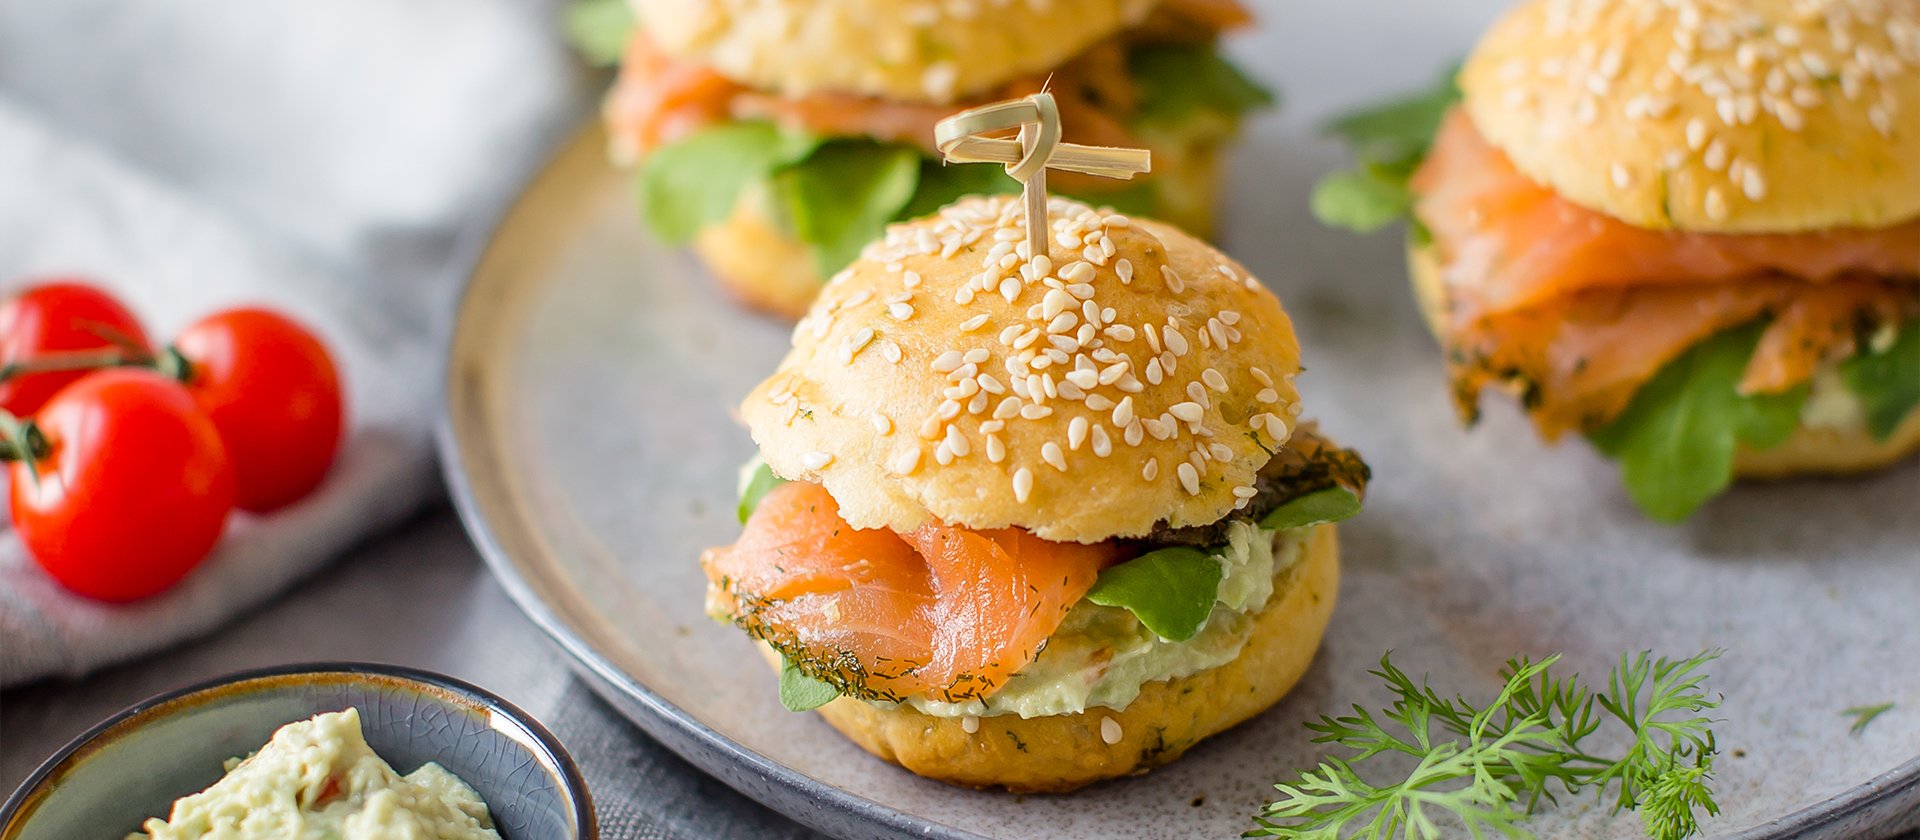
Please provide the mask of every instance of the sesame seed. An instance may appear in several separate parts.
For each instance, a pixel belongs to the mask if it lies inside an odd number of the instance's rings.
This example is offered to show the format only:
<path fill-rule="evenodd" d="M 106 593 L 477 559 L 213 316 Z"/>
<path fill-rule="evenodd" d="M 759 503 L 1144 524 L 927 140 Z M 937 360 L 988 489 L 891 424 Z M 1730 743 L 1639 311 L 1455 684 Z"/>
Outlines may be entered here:
<path fill-rule="evenodd" d="M 951 464 L 956 457 L 949 444 L 943 440 L 936 447 L 934 451 L 934 459 L 936 464 L 940 466 L 947 466 Z"/>
<path fill-rule="evenodd" d="M 1041 456 L 1044 461 L 1059 471 L 1063 472 L 1067 471 L 1067 466 L 1062 449 L 1056 442 L 1048 441 L 1041 447 Z"/>
<path fill-rule="evenodd" d="M 892 421 L 885 415 L 876 411 L 871 416 L 871 421 L 874 428 L 877 433 L 884 436 L 890 434 L 893 428 Z"/>
<path fill-rule="evenodd" d="M 1018 414 L 1023 418 L 1029 420 L 1038 420 L 1050 416 L 1054 410 L 1050 407 L 1040 405 L 1030 404 L 1020 408 Z"/>
<path fill-rule="evenodd" d="M 1149 458 L 1142 468 L 1142 478 L 1147 481 L 1152 481 L 1156 479 L 1158 472 L 1158 461 L 1154 458 Z"/>
<path fill-rule="evenodd" d="M 970 365 L 976 365 L 984 363 L 989 360 L 990 356 L 989 351 L 983 348 L 975 348 L 965 353 L 962 357 L 962 361 Z"/>
<path fill-rule="evenodd" d="M 943 444 L 952 450 L 953 454 L 959 457 L 964 457 L 971 453 L 971 444 L 962 434 L 957 426 L 947 426 L 946 434 Z"/>
<path fill-rule="evenodd" d="M 908 320 L 914 315 L 914 308 L 910 305 L 906 303 L 894 303 L 888 305 L 887 309 L 890 316 L 897 320 Z"/>
<path fill-rule="evenodd" d="M 881 345 L 881 351 L 883 356 L 888 362 L 896 364 L 900 363 L 903 358 L 903 353 L 900 347 L 890 340 L 884 340 Z"/>
<path fill-rule="evenodd" d="M 1717 187 L 1712 187 L 1707 190 L 1705 197 L 1705 208 L 1710 218 L 1721 221 L 1727 217 L 1729 208 L 1724 193 Z"/>
<path fill-rule="evenodd" d="M 1100 726 L 1101 739 L 1108 745 L 1116 745 L 1121 741 L 1123 733 L 1120 725 L 1113 717 L 1103 717 Z"/>
<path fill-rule="evenodd" d="M 1142 423 L 1139 419 L 1135 419 L 1126 425 L 1123 430 L 1123 441 L 1130 446 L 1138 446 L 1144 440 L 1144 428 Z"/>
<path fill-rule="evenodd" d="M 1279 402 L 1279 395 L 1273 388 L 1265 388 L 1256 394 L 1255 398 L 1257 402 L 1264 404 L 1269 404 Z"/>
<path fill-rule="evenodd" d="M 1177 357 L 1186 355 L 1190 350 L 1190 346 L 1184 335 L 1172 326 L 1168 325 L 1163 330 L 1163 340 L 1167 349 Z"/>
<path fill-rule="evenodd" d="M 1084 261 L 1075 261 L 1062 269 L 1059 273 L 1060 278 L 1068 283 L 1079 285 L 1087 285 L 1096 275 L 1096 269 L 1091 263 Z"/>
<path fill-rule="evenodd" d="M 1631 173 L 1624 164 L 1616 162 L 1611 165 L 1611 177 L 1615 188 L 1626 189 L 1630 187 L 1633 181 Z"/>
<path fill-rule="evenodd" d="M 1105 458 L 1112 452 L 1111 440 L 1103 425 L 1093 425 L 1091 432 L 1090 449 L 1098 457 Z"/>
<path fill-rule="evenodd" d="M 1204 409 L 1211 407 L 1211 401 L 1208 393 L 1200 381 L 1188 382 L 1185 391 L 1190 399 Z"/>
<path fill-rule="evenodd" d="M 1250 499 L 1257 495 L 1257 490 L 1251 486 L 1242 486 L 1233 488 L 1232 492 L 1235 497 L 1242 499 Z"/>
<path fill-rule="evenodd" d="M 1068 372 L 1064 377 L 1067 381 L 1083 389 L 1092 389 L 1100 384 L 1098 375 L 1096 371 L 1087 369 L 1081 369 Z"/>
<path fill-rule="evenodd" d="M 1006 448 L 1002 439 L 996 434 L 988 434 L 985 443 L 985 452 L 989 461 L 996 464 L 1000 463 L 1006 458 Z"/>
<path fill-rule="evenodd" d="M 1199 477 L 1197 469 L 1190 463 L 1182 462 L 1176 471 L 1180 482 L 1189 495 L 1197 495 L 1200 491 Z"/>
<path fill-rule="evenodd" d="M 1234 454 L 1232 450 L 1223 444 L 1217 442 L 1209 444 L 1207 448 L 1210 455 L 1216 460 L 1224 462 L 1231 462 L 1234 458 Z"/>
<path fill-rule="evenodd" d="M 1022 287 L 1020 281 L 1014 278 L 1009 277 L 1002 280 L 999 285 L 999 292 L 1008 304 L 1012 304 L 1018 297 Z"/>
<path fill-rule="evenodd" d="M 1161 272 L 1164 281 L 1169 290 L 1175 294 L 1179 294 L 1185 291 L 1185 283 L 1176 270 L 1170 265 L 1161 265 Z"/>
<path fill-rule="evenodd" d="M 1016 502 L 1025 503 L 1030 496 L 1033 488 L 1034 478 L 1032 473 L 1027 467 L 1021 467 L 1015 471 L 1012 477 L 1012 486 Z"/>
<path fill-rule="evenodd" d="M 1221 394 L 1228 391 L 1229 387 L 1225 377 L 1217 369 L 1209 368 L 1202 372 L 1201 377 L 1206 386 Z"/>
<path fill-rule="evenodd" d="M 1130 260 L 1122 259 L 1116 263 L 1115 267 L 1116 273 L 1123 285 L 1130 283 L 1134 275 L 1134 268 Z"/>
<path fill-rule="evenodd" d="M 1070 422 L 1068 430 L 1068 448 L 1076 452 L 1087 438 L 1090 430 L 1090 425 L 1084 416 L 1075 416 Z"/>
<path fill-rule="evenodd" d="M 1191 423 L 1199 422 L 1204 416 L 1204 411 L 1199 404 L 1192 402 L 1183 402 L 1172 405 L 1168 409 L 1169 413 L 1181 420 Z"/>
<path fill-rule="evenodd" d="M 912 475 L 918 468 L 921 458 L 921 453 L 918 447 L 913 447 L 902 451 L 895 459 L 892 465 L 892 469 L 895 474 L 902 476 Z"/>
<path fill-rule="evenodd" d="M 802 466 L 808 470 L 820 470 L 832 463 L 834 457 L 831 453 L 823 451 L 811 451 L 802 456 Z"/>
<path fill-rule="evenodd" d="M 963 354 L 956 350 L 947 350 L 935 358 L 931 364 L 931 369 L 940 373 L 949 373 L 959 368 L 964 362 Z"/>
<path fill-rule="evenodd" d="M 1274 384 L 1272 378 L 1262 368 L 1256 367 L 1250 367 L 1249 372 L 1257 382 L 1264 386 L 1270 387 Z"/>
<path fill-rule="evenodd" d="M 981 313 L 971 317 L 962 322 L 959 326 L 960 332 L 971 332 L 978 329 L 986 324 L 989 316 L 985 313 Z"/>
<path fill-rule="evenodd" d="M 970 735 L 978 732 L 980 726 L 980 722 L 978 717 L 971 715 L 961 717 L 961 726 L 964 732 Z"/>

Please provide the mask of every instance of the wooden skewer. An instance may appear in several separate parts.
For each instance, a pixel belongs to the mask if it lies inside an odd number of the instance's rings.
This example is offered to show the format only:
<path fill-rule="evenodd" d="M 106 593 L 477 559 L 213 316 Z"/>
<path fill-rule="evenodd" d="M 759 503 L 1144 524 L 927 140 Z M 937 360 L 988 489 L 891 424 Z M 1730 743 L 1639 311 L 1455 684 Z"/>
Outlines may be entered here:
<path fill-rule="evenodd" d="M 1043 92 L 1025 98 L 986 105 L 958 113 L 936 124 L 935 143 L 947 163 L 1001 163 L 1009 175 L 1022 183 L 1025 209 L 1028 221 L 1027 238 L 1030 258 L 1049 255 L 1046 170 L 1057 169 L 1126 180 L 1151 170 L 1151 157 L 1148 150 L 1089 146 L 1061 142 L 1058 108 L 1051 94 Z M 988 137 L 1017 129 L 1016 139 Z"/>

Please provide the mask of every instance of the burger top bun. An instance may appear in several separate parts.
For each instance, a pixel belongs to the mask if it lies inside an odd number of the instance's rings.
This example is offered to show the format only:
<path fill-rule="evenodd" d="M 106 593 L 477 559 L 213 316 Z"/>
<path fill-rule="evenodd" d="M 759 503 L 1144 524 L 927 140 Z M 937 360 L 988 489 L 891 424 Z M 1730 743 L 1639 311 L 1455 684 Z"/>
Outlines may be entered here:
<path fill-rule="evenodd" d="M 1459 76 L 1466 107 L 1476 127 L 1526 174 L 1573 202 L 1643 228 L 1745 234 L 1888 227 L 1920 216 L 1920 3 L 1913 0 L 1526 0 L 1488 32 Z"/>
<path fill-rule="evenodd" d="M 822 483 L 851 525 L 905 531 L 932 520 L 979 529 L 1022 527 L 1051 540 L 1089 542 L 1144 534 L 1163 521 L 1174 527 L 1215 522 L 1252 497 L 1255 474 L 1288 439 L 1301 409 L 1292 381 L 1299 368 L 1298 339 L 1278 300 L 1241 265 L 1176 228 L 1055 198 L 1050 209 L 1051 258 L 1027 259 L 1023 203 L 1011 196 L 968 198 L 923 219 L 894 225 L 851 266 L 833 278 L 794 332 L 793 347 L 776 372 L 749 395 L 741 411 L 769 467 L 781 477 Z"/>
<path fill-rule="evenodd" d="M 1142 20 L 1157 0 L 629 0 L 651 38 L 669 52 L 703 62 L 745 85 L 795 96 L 824 92 L 943 104 L 1058 66 L 1090 46 Z"/>

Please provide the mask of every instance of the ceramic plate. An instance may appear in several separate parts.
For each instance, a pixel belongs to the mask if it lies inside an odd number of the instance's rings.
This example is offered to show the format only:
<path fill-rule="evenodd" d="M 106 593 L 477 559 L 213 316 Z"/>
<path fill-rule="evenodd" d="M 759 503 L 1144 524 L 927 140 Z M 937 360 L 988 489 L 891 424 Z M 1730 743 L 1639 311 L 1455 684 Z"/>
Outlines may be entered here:
<path fill-rule="evenodd" d="M 1394 237 L 1353 238 L 1315 227 L 1305 211 L 1310 182 L 1342 160 L 1313 130 L 1335 111 L 1425 83 L 1465 52 L 1499 3 L 1356 2 L 1293 5 L 1235 48 L 1259 76 L 1282 83 L 1289 101 L 1280 116 L 1257 123 L 1234 165 L 1224 244 L 1278 290 L 1300 327 L 1309 372 L 1300 379 L 1308 411 L 1376 467 L 1367 512 L 1343 526 L 1345 576 L 1340 605 L 1314 668 L 1282 704 L 1153 774 L 1055 798 L 962 791 L 920 779 L 867 756 L 811 715 L 788 714 L 777 702 L 774 679 L 740 633 L 703 617 L 699 550 L 734 538 L 734 470 L 753 450 L 731 409 L 787 347 L 787 326 L 732 307 L 688 257 L 643 235 L 628 178 L 603 163 L 599 135 L 590 131 L 561 152 L 514 206 L 476 264 L 451 349 L 443 455 L 468 524 L 508 591 L 561 644 L 602 692 L 649 732 L 726 781 L 807 823 L 842 836 L 1024 837 L 1236 836 L 1276 782 L 1319 759 L 1302 721 L 1385 697 L 1368 671 L 1389 648 L 1400 665 L 1477 698 L 1491 695 L 1506 657 L 1565 652 L 1567 666 L 1597 677 L 1625 650 L 1681 655 L 1724 647 L 1710 684 L 1725 694 L 1716 785 L 1725 812 L 1707 825 L 1714 837 L 1858 837 L 1887 832 L 1920 807 L 1920 561 L 1919 470 L 1912 464 L 1862 479 L 1743 486 L 1678 528 L 1647 523 L 1625 500 L 1611 466 L 1575 440 L 1554 448 L 1537 442 L 1516 410 L 1493 399 L 1479 428 L 1461 430 L 1448 402 L 1438 353 L 1414 314 Z M 1543 836 L 1638 837 L 1637 820 L 1613 818 L 1589 797 L 1543 812 L 1533 824 Z M 1853 737 L 1842 708 L 1891 701 L 1898 705 Z"/>

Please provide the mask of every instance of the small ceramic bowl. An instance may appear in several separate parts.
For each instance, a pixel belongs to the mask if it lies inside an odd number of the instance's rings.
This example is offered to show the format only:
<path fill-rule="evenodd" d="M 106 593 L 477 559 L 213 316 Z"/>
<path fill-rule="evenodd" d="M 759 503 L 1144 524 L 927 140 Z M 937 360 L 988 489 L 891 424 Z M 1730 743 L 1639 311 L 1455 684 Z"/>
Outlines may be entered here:
<path fill-rule="evenodd" d="M 359 709 L 366 739 L 375 751 L 403 774 L 429 761 L 437 762 L 471 785 L 487 804 L 504 840 L 596 840 L 597 830 L 589 794 L 574 763 L 550 732 L 525 713 L 491 693 L 450 677 L 394 666 L 356 663 L 319 663 L 244 672 L 157 696 L 115 715 L 67 745 L 33 773 L 0 809 L 0 840 L 125 837 L 149 817 L 166 815 L 174 799 L 203 790 L 223 776 L 222 761 L 258 750 L 282 724 L 352 707 Z"/>

